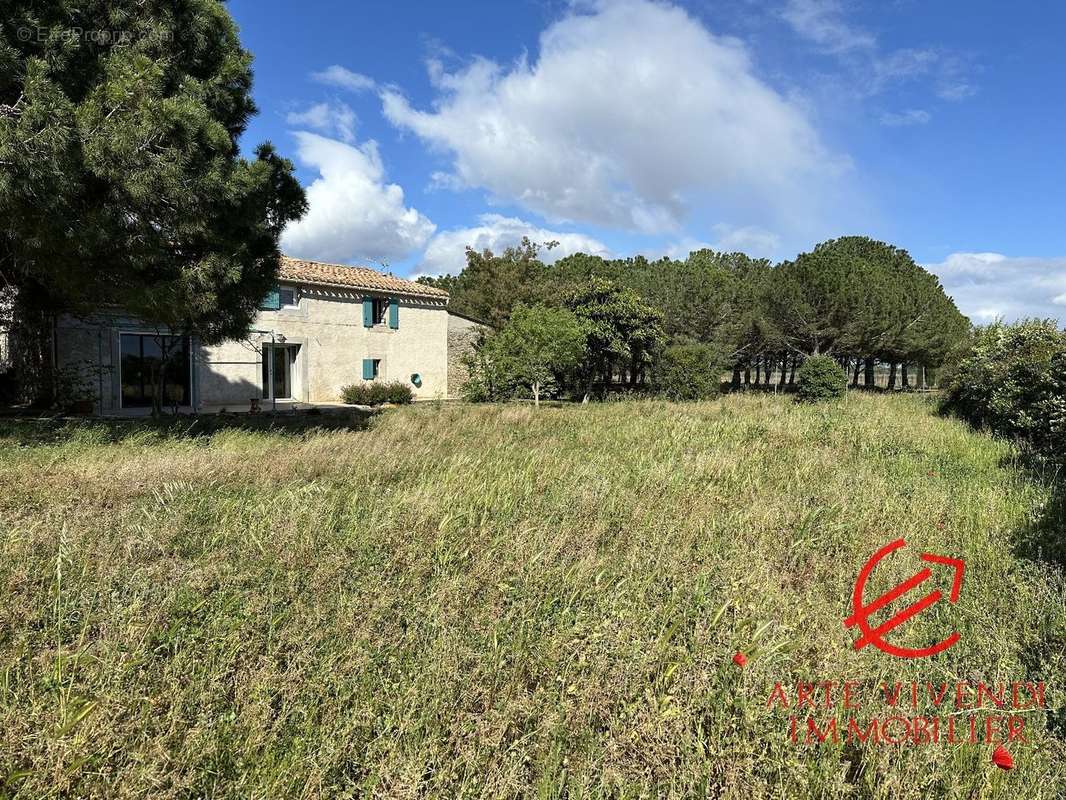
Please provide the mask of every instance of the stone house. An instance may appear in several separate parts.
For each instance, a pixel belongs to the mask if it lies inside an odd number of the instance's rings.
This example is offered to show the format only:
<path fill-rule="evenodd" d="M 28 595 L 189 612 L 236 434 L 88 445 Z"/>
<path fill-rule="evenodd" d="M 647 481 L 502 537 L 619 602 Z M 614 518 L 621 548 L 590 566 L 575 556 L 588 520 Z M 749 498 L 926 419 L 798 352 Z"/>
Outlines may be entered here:
<path fill-rule="evenodd" d="M 163 392 L 165 406 L 187 411 L 242 410 L 256 400 L 263 406 L 340 403 L 342 387 L 362 381 L 400 381 L 410 386 L 416 399 L 444 398 L 454 394 L 454 383 L 449 381 L 449 317 L 447 292 L 367 268 L 342 266 L 282 257 L 277 288 L 268 295 L 246 338 L 211 346 L 200 345 L 194 338 L 170 336 L 120 313 L 101 313 L 90 319 L 61 318 L 56 321 L 55 356 L 58 367 L 76 365 L 92 384 L 98 413 L 143 413 L 152 406 L 154 366 L 168 353 Z"/>

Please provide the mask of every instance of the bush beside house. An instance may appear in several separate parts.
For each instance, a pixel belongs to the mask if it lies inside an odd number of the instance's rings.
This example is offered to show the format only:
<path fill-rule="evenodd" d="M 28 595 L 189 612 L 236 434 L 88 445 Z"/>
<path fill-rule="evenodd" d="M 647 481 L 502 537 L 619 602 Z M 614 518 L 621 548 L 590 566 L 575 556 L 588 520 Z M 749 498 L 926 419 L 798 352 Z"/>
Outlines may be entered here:
<path fill-rule="evenodd" d="M 413 395 L 411 388 L 407 384 L 398 382 L 374 382 L 353 384 L 342 388 L 342 398 L 344 403 L 354 405 L 376 406 L 388 403 L 400 405 L 412 403 Z"/>

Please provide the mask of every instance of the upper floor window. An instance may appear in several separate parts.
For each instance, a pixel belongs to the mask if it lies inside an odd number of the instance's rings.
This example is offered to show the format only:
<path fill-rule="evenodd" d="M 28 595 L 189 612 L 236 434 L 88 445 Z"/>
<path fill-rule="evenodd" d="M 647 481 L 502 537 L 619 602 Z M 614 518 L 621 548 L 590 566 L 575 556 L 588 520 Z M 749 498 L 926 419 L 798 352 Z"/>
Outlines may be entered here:
<path fill-rule="evenodd" d="M 399 328 L 399 303 L 397 298 L 379 297 L 364 297 L 362 304 L 363 310 L 363 324 L 367 329 L 387 324 L 389 328 L 394 330 Z"/>
<path fill-rule="evenodd" d="M 282 308 L 294 308 L 298 307 L 299 299 L 298 291 L 295 287 L 279 286 L 267 294 L 261 305 L 261 310 L 279 310 Z"/>

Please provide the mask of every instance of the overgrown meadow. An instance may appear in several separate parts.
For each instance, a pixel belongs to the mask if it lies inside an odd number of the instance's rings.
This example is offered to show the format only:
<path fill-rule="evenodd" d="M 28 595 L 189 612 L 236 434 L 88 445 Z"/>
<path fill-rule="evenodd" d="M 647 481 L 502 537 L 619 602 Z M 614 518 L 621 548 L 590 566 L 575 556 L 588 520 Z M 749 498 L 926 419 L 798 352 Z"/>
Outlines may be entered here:
<path fill-rule="evenodd" d="M 304 433 L 221 431 L 208 436 L 110 429 L 92 421 L 56 429 L 31 422 L 2 422 L 0 454 L 0 795 L 25 798 L 601 797 L 1055 798 L 1066 792 L 1066 718 L 1061 709 L 1066 668 L 1066 596 L 1061 566 L 1042 557 L 1063 526 L 1048 478 L 1021 469 L 1010 446 L 939 417 L 923 398 L 853 395 L 839 404 L 804 406 L 778 397 L 734 395 L 709 403 L 625 402 L 563 407 L 425 405 L 386 412 L 365 431 Z M 989 763 L 990 745 L 793 744 L 784 713 L 766 705 L 775 681 L 1045 681 L 1051 708 L 1027 712 L 1027 742 L 1010 744 L 1016 767 L 1007 773 Z M 886 586 L 913 573 L 921 551 L 964 557 L 968 569 L 958 605 L 939 604 L 893 635 L 918 645 L 958 629 L 960 644 L 929 660 L 905 661 L 851 646 L 856 634 L 844 627 L 856 574 L 874 549 L 905 536 L 908 552 L 881 570 Z M 739 649 L 750 657 L 743 670 L 730 660 Z"/>

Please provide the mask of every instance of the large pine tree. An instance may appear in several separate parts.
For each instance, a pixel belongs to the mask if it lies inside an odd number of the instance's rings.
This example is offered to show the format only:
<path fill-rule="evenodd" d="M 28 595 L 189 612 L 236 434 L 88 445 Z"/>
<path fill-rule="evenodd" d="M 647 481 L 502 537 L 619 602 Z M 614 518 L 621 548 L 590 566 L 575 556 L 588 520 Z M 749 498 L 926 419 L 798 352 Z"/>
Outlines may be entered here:
<path fill-rule="evenodd" d="M 285 225 L 303 214 L 307 203 L 289 162 L 263 143 L 250 160 L 240 156 L 239 140 L 255 108 L 251 98 L 251 55 L 241 47 L 235 24 L 220 0 L 7 0 L 0 15 L 0 287 L 14 291 L 23 320 L 63 311 L 84 315 L 108 306 L 122 307 L 151 324 L 198 336 L 207 343 L 245 334 L 261 299 L 276 279 L 279 237 Z"/>

